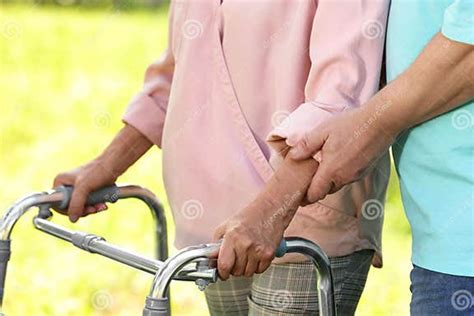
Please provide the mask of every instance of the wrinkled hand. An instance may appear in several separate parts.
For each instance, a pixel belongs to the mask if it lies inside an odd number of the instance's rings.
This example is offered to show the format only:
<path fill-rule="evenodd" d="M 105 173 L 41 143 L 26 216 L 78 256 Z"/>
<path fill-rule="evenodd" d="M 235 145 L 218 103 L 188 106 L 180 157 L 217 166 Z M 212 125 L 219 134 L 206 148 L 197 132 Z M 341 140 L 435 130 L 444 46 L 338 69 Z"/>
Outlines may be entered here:
<path fill-rule="evenodd" d="M 221 279 L 227 280 L 231 274 L 234 276 L 244 276 L 249 277 L 256 273 L 262 273 L 268 268 L 272 261 L 279 243 L 283 236 L 284 228 L 283 224 L 276 221 L 272 217 L 267 215 L 259 209 L 254 209 L 250 206 L 220 225 L 216 230 L 214 234 L 214 241 L 224 238 L 223 239 L 218 256 L 218 271 Z"/>
<path fill-rule="evenodd" d="M 324 122 L 316 128 L 306 134 L 304 138 L 289 152 L 290 157 L 296 160 L 302 160 L 313 156 L 320 164 L 306 195 L 309 202 L 316 202 L 323 199 L 327 195 L 337 191 L 347 184 L 359 180 L 370 171 L 375 162 L 382 156 L 393 142 L 397 132 L 393 132 L 379 120 L 381 113 L 364 111 L 362 107 L 355 110 L 344 112 L 333 117 Z"/>
<path fill-rule="evenodd" d="M 61 173 L 54 178 L 54 188 L 63 185 L 69 185 L 74 186 L 74 191 L 73 191 L 67 212 L 57 209 L 55 210 L 63 214 L 67 214 L 72 222 L 76 222 L 79 218 L 108 209 L 105 203 L 101 203 L 89 206 L 85 206 L 86 201 L 88 194 L 107 185 L 111 185 L 116 181 L 116 177 L 111 174 L 100 160 L 96 159 L 82 166 L 67 172 Z"/>

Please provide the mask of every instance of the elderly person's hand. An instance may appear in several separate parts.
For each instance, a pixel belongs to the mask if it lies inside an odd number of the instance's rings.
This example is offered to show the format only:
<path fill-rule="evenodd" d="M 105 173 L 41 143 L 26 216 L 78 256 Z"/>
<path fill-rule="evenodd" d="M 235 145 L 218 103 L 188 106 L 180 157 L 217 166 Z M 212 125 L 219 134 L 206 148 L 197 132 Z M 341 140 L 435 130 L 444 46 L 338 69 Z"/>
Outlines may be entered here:
<path fill-rule="evenodd" d="M 53 186 L 70 185 L 75 187 L 70 201 L 68 210 L 56 210 L 69 216 L 70 221 L 75 222 L 81 217 L 96 213 L 107 209 L 106 203 L 102 203 L 90 206 L 85 205 L 88 194 L 102 187 L 113 184 L 119 176 L 123 173 L 147 151 L 151 147 L 151 143 L 148 139 L 132 126 L 126 125 L 116 136 L 114 139 L 99 157 L 80 167 L 67 172 L 61 173 L 55 177 Z"/>
<path fill-rule="evenodd" d="M 289 155 L 295 159 L 305 159 L 312 156 L 321 163 L 308 191 L 308 201 L 314 202 L 324 198 L 327 194 L 337 191 L 344 185 L 360 179 L 393 142 L 395 137 L 404 130 L 433 118 L 457 107 L 474 98 L 474 46 L 450 40 L 439 32 L 410 67 L 395 80 L 391 82 L 362 107 L 352 111 L 338 114 L 326 121 L 311 132 L 290 151 Z"/>
<path fill-rule="evenodd" d="M 285 230 L 288 226 L 301 203 L 311 180 L 319 164 L 312 158 L 301 161 L 295 161 L 287 157 L 254 201 L 249 205 L 217 228 L 214 234 L 214 241 L 223 239 L 218 256 L 218 269 L 220 277 L 225 280 L 231 275 L 238 276 L 250 276 L 256 273 L 263 273 L 270 264 Z"/>
<path fill-rule="evenodd" d="M 68 215 L 71 221 L 75 222 L 80 218 L 106 210 L 108 206 L 104 203 L 100 203 L 95 205 L 85 205 L 88 194 L 105 186 L 114 184 L 116 178 L 107 169 L 101 161 L 101 159 L 97 158 L 84 165 L 69 171 L 61 173 L 55 177 L 53 187 L 65 186 L 74 186 L 74 189 L 68 210 L 56 209 L 60 214 Z"/>
<path fill-rule="evenodd" d="M 261 209 L 254 203 L 219 226 L 214 233 L 214 242 L 222 238 L 223 239 L 218 257 L 218 269 L 220 277 L 224 280 L 228 279 L 230 274 L 237 276 L 245 276 L 249 277 L 256 273 L 262 273 L 268 268 L 274 256 L 277 246 L 282 238 L 285 227 L 282 221 L 272 219 L 272 213 Z"/>

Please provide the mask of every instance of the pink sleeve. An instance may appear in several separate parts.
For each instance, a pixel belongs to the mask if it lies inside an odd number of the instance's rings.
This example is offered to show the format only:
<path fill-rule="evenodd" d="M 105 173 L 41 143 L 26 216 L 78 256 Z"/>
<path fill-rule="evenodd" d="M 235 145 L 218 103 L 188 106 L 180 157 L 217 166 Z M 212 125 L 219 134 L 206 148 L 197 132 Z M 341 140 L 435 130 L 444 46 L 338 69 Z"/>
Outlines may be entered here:
<path fill-rule="evenodd" d="M 122 119 L 123 122 L 136 128 L 153 143 L 161 147 L 162 134 L 167 108 L 170 90 L 174 71 L 175 60 L 172 52 L 173 50 L 171 45 L 173 10 L 173 4 L 170 7 L 169 19 L 168 48 L 157 61 L 148 66 L 145 75 L 143 90 L 135 96 L 131 101 Z"/>
<path fill-rule="evenodd" d="M 276 145 L 276 141 L 284 139 L 289 146 L 295 145 L 307 131 L 312 129 L 331 116 L 346 109 L 357 107 L 367 101 L 378 90 L 384 42 L 386 21 L 388 9 L 388 0 L 320 0 L 314 18 L 309 50 L 311 65 L 305 89 L 305 102 L 298 107 L 278 126 L 269 134 L 268 139 L 270 145 Z"/>
<path fill-rule="evenodd" d="M 152 142 L 161 147 L 161 141 L 163 126 L 165 118 L 174 67 L 174 61 L 169 51 L 166 51 L 160 60 L 150 65 L 147 70 L 145 76 L 145 82 L 142 91 L 133 98 L 128 107 L 123 117 L 123 122 L 136 128 Z"/>

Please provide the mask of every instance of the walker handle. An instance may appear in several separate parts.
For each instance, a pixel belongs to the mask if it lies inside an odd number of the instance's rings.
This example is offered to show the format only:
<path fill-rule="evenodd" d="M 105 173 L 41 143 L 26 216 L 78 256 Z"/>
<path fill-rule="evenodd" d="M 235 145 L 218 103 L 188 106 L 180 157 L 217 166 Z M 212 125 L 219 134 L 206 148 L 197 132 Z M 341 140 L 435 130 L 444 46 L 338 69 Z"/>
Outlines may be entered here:
<path fill-rule="evenodd" d="M 114 185 L 102 188 L 89 194 L 86 201 L 86 205 L 93 205 L 101 203 L 114 203 L 118 200 L 119 196 L 119 189 L 114 183 Z M 60 186 L 54 189 L 63 193 L 64 197 L 60 204 L 58 205 L 58 209 L 64 210 L 68 208 L 72 195 L 74 188 L 73 186 Z"/>
<path fill-rule="evenodd" d="M 284 239 L 282 239 L 279 244 L 275 252 L 275 257 L 279 258 L 284 256 L 287 252 L 288 249 L 286 240 Z"/>

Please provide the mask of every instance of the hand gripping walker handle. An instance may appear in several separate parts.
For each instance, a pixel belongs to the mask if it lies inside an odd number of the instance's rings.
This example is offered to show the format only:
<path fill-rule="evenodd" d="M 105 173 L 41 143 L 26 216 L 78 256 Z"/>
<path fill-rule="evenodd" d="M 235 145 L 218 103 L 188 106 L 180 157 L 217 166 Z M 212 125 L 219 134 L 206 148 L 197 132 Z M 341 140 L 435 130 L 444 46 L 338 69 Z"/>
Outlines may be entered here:
<path fill-rule="evenodd" d="M 102 188 L 89 194 L 86 201 L 86 205 L 93 205 L 106 202 L 110 203 L 114 203 L 118 200 L 119 196 L 119 188 L 115 185 Z M 64 210 L 68 208 L 72 195 L 74 188 L 73 186 L 61 186 L 54 189 L 64 193 L 64 198 L 58 206 L 59 209 Z"/>

